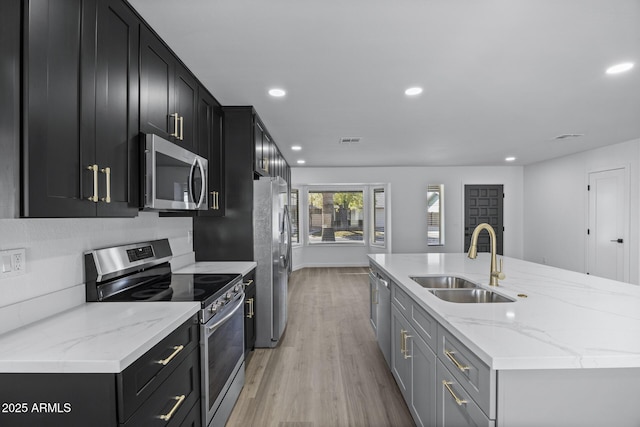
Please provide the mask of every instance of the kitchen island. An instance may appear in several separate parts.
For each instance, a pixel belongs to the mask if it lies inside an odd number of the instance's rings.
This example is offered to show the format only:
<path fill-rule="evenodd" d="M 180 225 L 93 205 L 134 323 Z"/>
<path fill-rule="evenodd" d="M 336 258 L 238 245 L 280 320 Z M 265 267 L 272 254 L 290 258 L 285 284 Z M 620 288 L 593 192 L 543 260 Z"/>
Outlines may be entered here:
<path fill-rule="evenodd" d="M 495 303 L 455 303 L 440 299 L 410 278 L 417 276 L 451 275 L 470 280 L 489 290 L 489 254 L 480 254 L 476 260 L 467 259 L 466 254 L 435 254 L 378 254 L 369 256 L 372 268 L 378 269 L 390 279 L 392 290 L 392 351 L 396 349 L 391 368 L 401 389 L 408 388 L 405 396 L 411 409 L 419 395 L 410 392 L 421 387 L 426 394 L 432 392 L 433 397 L 422 401 L 437 413 L 417 406 L 411 414 L 421 413 L 417 424 L 458 425 L 461 420 L 474 418 L 467 411 L 481 410 L 479 424 L 501 426 L 640 425 L 640 411 L 632 401 L 640 392 L 640 287 L 511 258 L 504 258 L 505 279 L 490 289 L 514 301 Z M 424 365 L 409 367 L 407 373 L 419 368 L 434 373 L 428 378 L 438 378 L 432 385 L 418 384 L 403 374 L 402 362 L 413 358 L 414 364 L 425 359 Z M 460 420 L 450 411 L 459 411 Z M 410 347 L 425 357 L 410 352 Z M 441 377 L 453 375 L 451 381 Z"/>

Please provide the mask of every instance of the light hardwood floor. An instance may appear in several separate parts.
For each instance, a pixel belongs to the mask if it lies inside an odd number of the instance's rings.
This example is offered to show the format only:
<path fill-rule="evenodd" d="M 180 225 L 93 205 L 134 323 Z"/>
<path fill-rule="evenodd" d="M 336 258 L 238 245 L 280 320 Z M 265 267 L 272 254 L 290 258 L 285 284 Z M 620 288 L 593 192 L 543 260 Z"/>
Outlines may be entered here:
<path fill-rule="evenodd" d="M 369 285 L 367 268 L 307 268 L 291 273 L 289 284 L 288 322 L 283 339 L 275 349 L 255 349 L 247 364 L 245 385 L 228 422 L 226 427 L 269 426 L 280 427 L 388 427 L 414 426 L 413 421 L 380 351 L 369 321 Z"/>

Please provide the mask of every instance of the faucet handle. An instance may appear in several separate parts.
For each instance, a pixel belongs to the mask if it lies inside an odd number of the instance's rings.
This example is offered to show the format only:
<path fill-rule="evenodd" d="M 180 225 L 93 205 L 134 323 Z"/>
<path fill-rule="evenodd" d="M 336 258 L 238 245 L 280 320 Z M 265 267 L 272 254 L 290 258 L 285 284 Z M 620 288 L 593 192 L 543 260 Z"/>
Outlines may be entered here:
<path fill-rule="evenodd" d="M 499 261 L 499 270 L 493 274 L 499 279 L 500 280 L 501 280 L 505 279 L 506 275 L 503 272 L 503 259 L 502 257 Z"/>

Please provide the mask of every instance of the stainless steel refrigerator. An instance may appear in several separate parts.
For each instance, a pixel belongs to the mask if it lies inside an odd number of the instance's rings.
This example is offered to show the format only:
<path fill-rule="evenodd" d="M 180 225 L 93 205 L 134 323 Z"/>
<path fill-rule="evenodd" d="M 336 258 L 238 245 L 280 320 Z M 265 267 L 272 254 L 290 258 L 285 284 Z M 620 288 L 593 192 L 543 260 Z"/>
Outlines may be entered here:
<path fill-rule="evenodd" d="M 291 225 L 288 210 L 288 190 L 286 182 L 281 178 L 263 177 L 254 182 L 253 230 L 254 236 L 254 259 L 257 263 L 256 278 L 256 347 L 276 347 L 285 329 L 287 320 L 287 292 L 291 253 Z"/>

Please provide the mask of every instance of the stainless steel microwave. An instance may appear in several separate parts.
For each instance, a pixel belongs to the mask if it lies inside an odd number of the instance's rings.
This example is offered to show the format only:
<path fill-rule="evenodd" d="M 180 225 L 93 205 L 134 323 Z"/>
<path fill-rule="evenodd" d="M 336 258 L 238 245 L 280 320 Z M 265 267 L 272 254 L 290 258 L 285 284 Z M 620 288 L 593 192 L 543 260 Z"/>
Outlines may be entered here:
<path fill-rule="evenodd" d="M 207 204 L 208 160 L 154 134 L 145 134 L 144 165 L 144 210 L 207 210 Z"/>

